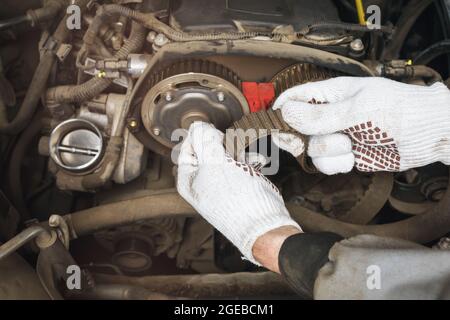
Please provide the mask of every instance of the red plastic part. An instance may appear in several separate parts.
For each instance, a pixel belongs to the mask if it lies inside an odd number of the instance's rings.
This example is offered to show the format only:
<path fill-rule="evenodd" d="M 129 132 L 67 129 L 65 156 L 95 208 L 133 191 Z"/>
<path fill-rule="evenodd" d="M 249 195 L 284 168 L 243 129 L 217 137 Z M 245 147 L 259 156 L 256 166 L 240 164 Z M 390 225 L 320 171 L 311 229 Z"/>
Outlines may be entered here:
<path fill-rule="evenodd" d="M 275 89 L 272 83 L 243 82 L 242 85 L 243 93 L 247 100 L 251 112 L 256 112 L 267 109 L 271 106 L 275 99 Z"/>

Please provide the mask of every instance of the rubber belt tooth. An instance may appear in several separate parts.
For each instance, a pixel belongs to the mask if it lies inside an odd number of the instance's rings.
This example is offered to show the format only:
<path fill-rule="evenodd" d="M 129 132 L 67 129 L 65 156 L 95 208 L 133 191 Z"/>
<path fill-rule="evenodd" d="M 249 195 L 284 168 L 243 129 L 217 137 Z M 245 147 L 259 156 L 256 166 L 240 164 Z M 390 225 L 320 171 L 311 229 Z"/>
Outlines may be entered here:
<path fill-rule="evenodd" d="M 270 110 L 270 112 L 268 112 L 268 116 L 269 116 L 276 129 L 281 130 L 285 129 L 285 127 L 278 117 L 276 111 Z"/>

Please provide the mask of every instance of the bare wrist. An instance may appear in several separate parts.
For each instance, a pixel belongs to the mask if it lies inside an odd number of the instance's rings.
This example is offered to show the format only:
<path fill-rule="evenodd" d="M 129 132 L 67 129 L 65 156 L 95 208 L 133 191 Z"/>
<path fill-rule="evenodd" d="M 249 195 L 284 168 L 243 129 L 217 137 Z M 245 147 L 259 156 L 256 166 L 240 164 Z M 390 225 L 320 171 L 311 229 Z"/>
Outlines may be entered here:
<path fill-rule="evenodd" d="M 278 263 L 278 258 L 281 247 L 286 239 L 295 234 L 302 233 L 301 229 L 291 226 L 285 226 L 270 231 L 264 234 L 257 239 L 254 244 L 252 250 L 253 255 L 255 259 L 265 267 L 273 272 L 280 273 Z"/>

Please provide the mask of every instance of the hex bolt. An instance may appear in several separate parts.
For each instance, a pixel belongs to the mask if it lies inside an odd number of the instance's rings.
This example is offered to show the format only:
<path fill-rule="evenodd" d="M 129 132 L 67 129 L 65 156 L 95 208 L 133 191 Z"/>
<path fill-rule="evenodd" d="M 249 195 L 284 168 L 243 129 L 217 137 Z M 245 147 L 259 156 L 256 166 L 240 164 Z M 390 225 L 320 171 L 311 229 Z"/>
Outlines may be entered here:
<path fill-rule="evenodd" d="M 156 128 L 152 128 L 154 129 L 152 130 L 154 135 L 159 136 L 161 132 L 159 128 L 158 127 L 154 127 Z"/>
<path fill-rule="evenodd" d="M 167 92 L 165 95 L 165 100 L 168 102 L 172 101 L 172 96 L 170 92 Z"/>
<path fill-rule="evenodd" d="M 157 35 L 154 40 L 154 44 L 159 47 L 161 47 L 168 43 L 169 41 L 167 37 L 163 34 L 161 34 L 161 33 Z"/>
<path fill-rule="evenodd" d="M 130 128 L 134 129 L 138 126 L 138 122 L 134 119 L 130 119 L 128 124 Z"/>
<path fill-rule="evenodd" d="M 364 49 L 364 44 L 360 38 L 353 40 L 350 44 L 350 48 L 355 52 L 362 52 Z"/>
<path fill-rule="evenodd" d="M 217 98 L 219 102 L 223 102 L 225 99 L 225 94 L 222 92 L 218 92 L 217 94 Z"/>
<path fill-rule="evenodd" d="M 146 40 L 150 43 L 154 43 L 155 40 L 157 36 L 157 33 L 153 31 L 150 31 L 147 36 Z"/>

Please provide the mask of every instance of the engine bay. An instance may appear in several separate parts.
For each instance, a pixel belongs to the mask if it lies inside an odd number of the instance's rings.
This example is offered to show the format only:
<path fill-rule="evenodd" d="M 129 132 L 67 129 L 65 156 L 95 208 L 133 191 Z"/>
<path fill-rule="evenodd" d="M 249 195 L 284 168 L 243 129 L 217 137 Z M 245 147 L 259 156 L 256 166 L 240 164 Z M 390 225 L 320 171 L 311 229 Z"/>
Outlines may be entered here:
<path fill-rule="evenodd" d="M 386 0 L 364 1 L 365 7 L 374 6 L 380 10 L 379 26 L 369 28 L 360 24 L 353 1 L 271 0 L 116 0 L 109 1 L 75 0 L 69 5 L 63 0 L 52 0 L 20 2 L 5 0 L 0 11 L 0 122 L 1 143 L 0 244 L 14 238 L 22 260 L 11 262 L 7 269 L 23 273 L 22 279 L 38 275 L 45 292 L 35 287 L 37 279 L 27 281 L 29 297 L 61 299 L 154 299 L 174 297 L 200 298 L 293 297 L 293 292 L 279 277 L 242 259 L 238 250 L 180 197 L 176 190 L 176 168 L 172 156 L 187 129 L 195 121 L 209 122 L 222 131 L 232 127 L 244 129 L 269 128 L 269 122 L 255 115 L 268 109 L 280 94 L 297 85 L 341 76 L 384 77 L 411 84 L 427 85 L 442 80 L 449 86 L 450 3 L 446 1 Z M 440 163 L 400 173 L 386 172 L 374 173 L 358 172 L 329 176 L 318 173 L 286 152 L 281 151 L 278 171 L 267 176 L 280 190 L 292 217 L 307 231 L 331 231 L 345 237 L 366 233 L 404 239 L 430 246 L 448 246 L 450 197 L 448 168 Z M 61 285 L 68 278 L 63 266 L 78 265 L 82 271 L 83 289 L 71 291 Z M 57 239 L 61 244 L 56 253 L 46 251 L 47 243 Z M 244 157 L 248 141 L 236 157 Z M 9 276 L 5 271 L 0 280 L 6 283 Z M 260 167 L 270 166 L 270 161 L 261 161 Z M 12 288 L 10 295 L 0 298 L 16 298 Z M 14 264 L 32 267 L 22 270 Z"/>

